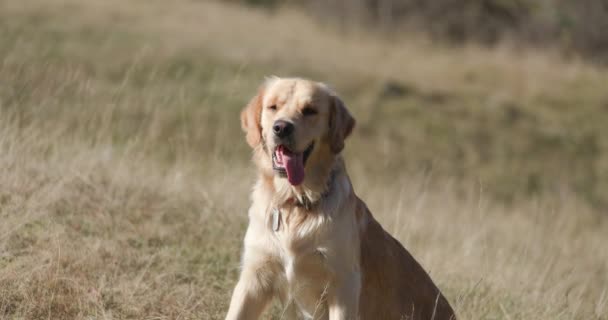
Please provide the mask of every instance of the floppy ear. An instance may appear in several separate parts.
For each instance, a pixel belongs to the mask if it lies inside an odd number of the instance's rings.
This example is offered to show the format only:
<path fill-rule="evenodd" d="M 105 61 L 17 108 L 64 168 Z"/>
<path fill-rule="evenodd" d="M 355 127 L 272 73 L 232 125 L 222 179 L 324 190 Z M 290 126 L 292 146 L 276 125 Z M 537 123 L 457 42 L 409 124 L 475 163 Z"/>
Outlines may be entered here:
<path fill-rule="evenodd" d="M 246 134 L 246 139 L 249 145 L 253 148 L 257 147 L 260 143 L 262 138 L 261 117 L 262 106 L 262 102 L 264 94 L 264 88 L 260 88 L 260 89 L 257 95 L 251 99 L 247 106 L 242 110 L 241 115 L 241 126 L 243 130 Z"/>
<path fill-rule="evenodd" d="M 334 96 L 332 98 L 332 104 L 330 114 L 329 136 L 330 148 L 336 154 L 340 153 L 344 147 L 344 141 L 351 133 L 355 125 L 355 121 L 348 110 L 346 108 L 343 102 L 338 97 Z"/>

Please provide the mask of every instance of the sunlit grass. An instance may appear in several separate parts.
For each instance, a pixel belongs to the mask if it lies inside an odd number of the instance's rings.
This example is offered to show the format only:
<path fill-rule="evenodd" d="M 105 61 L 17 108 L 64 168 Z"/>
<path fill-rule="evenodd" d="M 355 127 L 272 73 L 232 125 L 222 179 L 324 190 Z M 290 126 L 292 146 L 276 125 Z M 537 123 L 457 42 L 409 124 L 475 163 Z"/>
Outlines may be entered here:
<path fill-rule="evenodd" d="M 266 74 L 296 74 L 330 82 L 338 90 L 358 119 L 358 126 L 347 144 L 346 157 L 356 190 L 383 224 L 419 259 L 453 303 L 461 319 L 606 319 L 608 254 L 604 248 L 608 228 L 600 211 L 606 190 L 606 112 L 605 71 L 579 62 L 568 62 L 540 52 L 516 53 L 513 49 L 445 48 L 409 41 L 388 42 L 361 31 L 343 36 L 292 11 L 270 14 L 217 3 L 203 2 L 60 1 L 6 1 L 0 11 L 0 278 L 0 318 L 110 318 L 222 319 L 236 277 L 253 173 L 237 114 Z"/>

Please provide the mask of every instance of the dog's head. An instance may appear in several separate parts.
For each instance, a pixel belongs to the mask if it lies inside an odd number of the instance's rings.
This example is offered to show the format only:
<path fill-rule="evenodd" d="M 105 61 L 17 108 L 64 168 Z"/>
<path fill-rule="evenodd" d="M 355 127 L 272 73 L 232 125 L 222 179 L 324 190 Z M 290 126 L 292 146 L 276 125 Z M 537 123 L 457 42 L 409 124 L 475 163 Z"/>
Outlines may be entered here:
<path fill-rule="evenodd" d="M 308 170 L 330 164 L 334 156 L 340 153 L 344 146 L 344 141 L 350 134 L 355 125 L 355 121 L 339 98 L 324 84 L 301 79 L 285 79 L 273 77 L 265 82 L 255 96 L 241 113 L 241 123 L 249 144 L 256 152 L 256 162 L 262 169 L 288 179 L 290 184 L 296 186 L 303 183 Z"/>

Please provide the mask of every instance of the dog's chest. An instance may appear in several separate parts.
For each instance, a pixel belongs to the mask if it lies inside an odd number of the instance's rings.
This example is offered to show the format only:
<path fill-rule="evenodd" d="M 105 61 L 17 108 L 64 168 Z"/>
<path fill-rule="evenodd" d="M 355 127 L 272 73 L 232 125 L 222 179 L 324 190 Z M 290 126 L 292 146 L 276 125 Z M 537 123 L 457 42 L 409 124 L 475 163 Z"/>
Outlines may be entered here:
<path fill-rule="evenodd" d="M 329 241 L 324 233 L 323 226 L 326 219 L 320 216 L 304 218 L 301 216 L 295 216 L 293 212 L 289 213 L 293 216 L 287 216 L 277 209 L 272 215 L 269 223 L 279 251 L 279 257 L 284 268 L 286 277 L 290 282 L 295 281 L 299 278 L 309 276 L 310 272 L 317 274 L 327 268 L 325 260 L 328 249 Z"/>
<path fill-rule="evenodd" d="M 278 257 L 282 266 L 283 274 L 283 281 L 278 282 L 279 291 L 283 293 L 283 300 L 297 309 L 304 318 L 324 311 L 324 293 L 330 275 L 327 260 L 327 255 L 329 251 L 327 238 L 323 233 L 323 221 L 319 220 L 299 221 L 297 227 L 291 224 L 296 221 L 281 217 L 281 227 L 273 231 L 279 250 Z"/>
<path fill-rule="evenodd" d="M 325 319 L 326 309 L 326 289 L 328 288 L 329 272 L 322 253 L 323 248 L 296 255 L 292 253 L 287 253 L 282 256 L 282 263 L 284 272 L 283 277 L 284 280 L 279 282 L 280 289 L 277 291 L 282 292 L 282 299 L 286 310 L 291 309 L 297 314 L 299 319 Z"/>

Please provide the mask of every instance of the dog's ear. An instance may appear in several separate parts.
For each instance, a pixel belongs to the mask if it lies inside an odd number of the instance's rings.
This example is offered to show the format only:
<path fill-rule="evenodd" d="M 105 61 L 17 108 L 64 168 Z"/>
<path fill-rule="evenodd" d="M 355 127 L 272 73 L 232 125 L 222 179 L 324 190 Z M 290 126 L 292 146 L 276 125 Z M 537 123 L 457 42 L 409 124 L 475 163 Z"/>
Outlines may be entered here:
<path fill-rule="evenodd" d="M 341 99 L 336 96 L 332 96 L 332 104 L 330 114 L 329 135 L 330 149 L 336 154 L 340 153 L 344 147 L 344 141 L 351 133 L 355 125 L 355 120 L 345 106 Z"/>
<path fill-rule="evenodd" d="M 261 117 L 262 107 L 264 92 L 264 86 L 259 89 L 259 90 L 257 95 L 251 99 L 247 106 L 243 109 L 240 116 L 241 118 L 241 126 L 243 130 L 246 134 L 246 139 L 249 145 L 253 148 L 257 147 L 260 143 L 262 138 Z"/>

